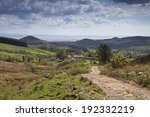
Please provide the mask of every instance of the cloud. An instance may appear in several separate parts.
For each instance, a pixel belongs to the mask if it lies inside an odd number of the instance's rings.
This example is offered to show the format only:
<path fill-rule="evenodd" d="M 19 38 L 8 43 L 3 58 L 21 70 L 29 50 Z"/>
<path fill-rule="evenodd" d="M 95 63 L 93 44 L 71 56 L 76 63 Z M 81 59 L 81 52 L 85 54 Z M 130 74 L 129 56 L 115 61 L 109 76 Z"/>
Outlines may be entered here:
<path fill-rule="evenodd" d="M 150 0 L 112 0 L 115 2 L 121 2 L 129 4 L 144 4 L 150 2 Z"/>
<path fill-rule="evenodd" d="M 143 2 L 139 2 L 139 0 L 84 0 L 0 0 L 0 26 L 4 28 L 6 30 L 19 30 L 29 31 L 30 29 L 31 33 L 33 29 L 39 30 L 44 29 L 44 30 L 55 29 L 56 27 L 60 28 L 64 28 L 69 30 L 74 28 L 83 29 L 92 27 L 96 26 L 99 27 L 112 25 L 110 26 L 119 26 L 125 24 L 129 24 L 136 21 L 141 23 L 138 19 L 139 17 L 140 21 L 143 17 L 150 17 L 150 5 L 149 0 L 143 0 Z M 140 3 L 145 3 L 144 5 Z"/>

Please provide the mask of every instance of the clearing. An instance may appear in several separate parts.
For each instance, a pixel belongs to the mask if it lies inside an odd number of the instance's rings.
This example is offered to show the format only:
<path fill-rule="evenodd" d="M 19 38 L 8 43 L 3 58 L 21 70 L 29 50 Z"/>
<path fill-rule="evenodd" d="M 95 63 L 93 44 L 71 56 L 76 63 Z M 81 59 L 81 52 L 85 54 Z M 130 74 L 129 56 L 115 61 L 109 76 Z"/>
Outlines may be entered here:
<path fill-rule="evenodd" d="M 150 91 L 147 89 L 141 87 L 133 83 L 129 83 L 122 81 L 109 77 L 103 75 L 99 75 L 100 73 L 99 68 L 98 70 L 98 66 L 93 66 L 92 68 L 92 72 L 87 74 L 83 74 L 83 77 L 88 79 L 92 81 L 93 83 L 98 85 L 106 94 L 106 99 L 115 100 L 115 99 L 120 100 L 118 99 L 123 100 L 128 100 L 132 99 L 130 100 L 137 99 L 150 99 Z"/>

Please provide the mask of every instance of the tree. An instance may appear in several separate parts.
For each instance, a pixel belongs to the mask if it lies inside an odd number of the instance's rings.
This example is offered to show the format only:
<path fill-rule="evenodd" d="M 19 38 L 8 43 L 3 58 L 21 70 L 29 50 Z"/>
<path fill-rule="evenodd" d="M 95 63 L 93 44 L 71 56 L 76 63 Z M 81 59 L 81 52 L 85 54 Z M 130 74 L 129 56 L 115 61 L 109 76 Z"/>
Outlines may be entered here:
<path fill-rule="evenodd" d="M 98 58 L 100 63 L 104 63 L 105 64 L 111 61 L 110 60 L 110 59 L 112 55 L 111 48 L 108 46 L 104 44 L 102 44 L 97 48 L 97 52 Z"/>
<path fill-rule="evenodd" d="M 61 49 L 61 50 L 57 52 L 56 57 L 56 58 L 60 60 L 64 60 L 67 56 L 66 51 L 63 49 Z"/>

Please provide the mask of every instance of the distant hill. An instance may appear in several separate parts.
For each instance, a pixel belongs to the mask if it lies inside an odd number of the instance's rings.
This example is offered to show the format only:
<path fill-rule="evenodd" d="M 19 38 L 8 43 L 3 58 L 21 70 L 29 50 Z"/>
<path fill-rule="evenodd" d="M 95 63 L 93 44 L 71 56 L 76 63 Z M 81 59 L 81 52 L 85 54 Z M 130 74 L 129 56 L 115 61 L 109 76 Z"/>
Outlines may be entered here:
<path fill-rule="evenodd" d="M 88 39 L 84 39 L 74 42 L 53 42 L 52 44 L 56 45 L 57 46 L 65 46 L 69 47 L 73 46 L 91 49 L 95 49 L 96 48 L 101 44 L 106 44 L 112 48 L 113 49 L 119 50 L 121 49 L 130 50 L 143 52 L 148 53 L 150 53 L 150 37 L 138 36 L 133 36 L 135 37 L 131 37 L 117 38 L 117 37 L 109 39 L 97 40 Z"/>
<path fill-rule="evenodd" d="M 26 43 L 29 45 L 46 45 L 50 43 L 46 42 L 48 41 L 42 40 L 33 36 L 27 36 L 19 40 Z"/>
<path fill-rule="evenodd" d="M 94 48 L 99 46 L 99 45 L 103 43 L 104 44 L 106 44 L 110 46 L 111 48 L 116 49 L 125 49 L 135 46 L 150 46 L 150 37 L 134 36 L 136 37 L 130 37 L 120 38 L 114 37 L 116 38 L 101 40 L 97 40 L 85 39 L 78 41 L 75 42 L 75 44 L 83 46 L 90 48 Z"/>
<path fill-rule="evenodd" d="M 0 43 L 3 43 L 17 46 L 27 47 L 27 43 L 21 41 L 16 39 L 4 37 L 0 37 Z"/>

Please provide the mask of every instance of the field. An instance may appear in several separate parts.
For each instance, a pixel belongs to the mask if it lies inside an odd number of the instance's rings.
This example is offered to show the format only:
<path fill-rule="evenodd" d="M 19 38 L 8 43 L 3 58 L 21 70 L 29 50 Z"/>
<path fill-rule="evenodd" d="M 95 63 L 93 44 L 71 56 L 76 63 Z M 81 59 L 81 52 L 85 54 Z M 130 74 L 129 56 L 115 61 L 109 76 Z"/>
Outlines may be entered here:
<path fill-rule="evenodd" d="M 55 53 L 53 52 L 48 51 L 39 49 L 38 48 L 28 47 L 24 47 L 16 46 L 5 44 L 0 43 L 0 60 L 10 62 L 31 62 L 38 63 L 40 62 L 42 64 L 47 63 L 48 58 L 49 58 L 55 55 Z"/>
<path fill-rule="evenodd" d="M 27 99 L 35 100 L 33 99 L 42 100 L 46 100 L 50 99 L 54 100 L 58 99 L 63 100 L 74 99 L 72 100 L 82 99 L 86 100 L 87 99 L 104 99 L 105 95 L 103 91 L 97 86 L 90 81 L 81 77 L 80 74 L 90 72 L 91 67 L 90 66 L 89 62 L 85 60 L 73 60 L 69 59 L 62 61 L 54 59 L 53 60 L 49 59 L 54 57 L 55 53 L 35 48 L 28 47 L 21 47 L 4 44 L 0 44 L 0 95 L 0 99 L 8 100 L 9 99 L 13 100 L 20 99 L 18 100 Z"/>
<path fill-rule="evenodd" d="M 44 50 L 39 49 L 31 47 L 24 47 L 16 46 L 5 44 L 0 43 L 0 51 L 3 51 L 13 53 L 18 53 L 29 54 L 44 55 L 52 55 L 55 53 L 51 52 Z"/>
<path fill-rule="evenodd" d="M 72 61 L 72 64 L 68 63 L 64 65 L 64 63 L 57 64 L 56 66 L 45 66 L 33 64 L 16 63 L 0 62 L 0 99 L 102 99 L 106 96 L 98 86 L 96 86 L 89 81 L 80 77 L 77 73 L 85 73 L 89 71 L 89 69 L 88 71 L 89 66 L 80 61 Z M 78 72 L 74 71 L 74 66 L 76 66 Z"/>
<path fill-rule="evenodd" d="M 149 95 L 147 98 L 139 94 L 139 89 L 135 92 L 129 89 L 126 85 L 135 88 L 145 87 L 150 90 L 150 70 L 149 55 L 146 56 L 141 54 L 142 59 L 137 57 L 139 54 L 129 51 L 122 51 L 114 52 L 110 62 L 106 64 L 99 64 L 98 59 L 95 60 L 96 56 L 96 51 L 83 51 L 79 53 L 84 53 L 85 58 L 79 57 L 80 58 L 75 58 L 71 56 L 76 54 L 79 50 L 74 51 L 70 53 L 69 48 L 60 48 L 55 52 L 40 49 L 37 47 L 24 47 L 16 46 L 5 44 L 0 44 L 0 99 L 9 100 L 7 99 L 14 100 L 23 100 L 23 99 L 27 100 L 31 99 L 32 100 L 87 100 L 116 99 L 115 96 L 118 99 L 149 99 Z M 124 90 L 119 87 L 115 86 L 119 86 L 123 83 L 118 81 L 122 81 L 129 82 L 123 86 L 127 88 Z M 135 87 L 129 84 L 133 82 L 140 86 Z M 119 83 L 116 85 L 106 84 L 110 81 L 109 80 L 114 82 L 114 84 Z M 120 90 L 121 94 L 114 94 L 115 90 Z M 95 65 L 99 67 L 99 71 L 93 69 Z M 92 58 L 85 57 L 92 54 Z M 89 77 L 83 77 L 83 74 L 86 74 Z M 110 91 L 109 87 L 113 87 Z M 128 94 L 124 95 L 125 91 Z M 108 96 L 113 93 L 113 96 Z M 100 70 L 101 75 L 98 74 Z M 65 56 L 68 54 L 70 57 Z M 106 76 L 100 76 L 104 74 Z M 114 80 L 115 77 L 118 80 Z M 108 81 L 105 80 L 107 77 Z M 108 76 L 112 78 L 108 78 Z"/>

